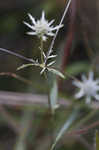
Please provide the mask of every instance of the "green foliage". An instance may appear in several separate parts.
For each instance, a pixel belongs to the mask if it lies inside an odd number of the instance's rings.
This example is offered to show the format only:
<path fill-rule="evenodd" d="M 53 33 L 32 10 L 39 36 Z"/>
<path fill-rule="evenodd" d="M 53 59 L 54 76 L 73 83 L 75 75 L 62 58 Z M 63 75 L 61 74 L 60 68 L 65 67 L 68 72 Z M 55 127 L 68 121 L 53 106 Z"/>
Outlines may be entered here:
<path fill-rule="evenodd" d="M 58 87 L 57 82 L 58 81 L 54 80 L 53 85 L 50 91 L 50 99 L 52 112 L 54 114 L 55 113 L 55 109 L 57 109 L 59 105 L 58 102 Z"/>
<path fill-rule="evenodd" d="M 65 72 L 68 74 L 69 74 L 74 76 L 82 72 L 87 72 L 88 71 L 90 64 L 89 66 L 88 62 L 78 62 L 74 63 L 69 65 L 71 66 L 68 66 Z"/>
<path fill-rule="evenodd" d="M 48 72 L 49 71 L 62 78 L 65 79 L 65 77 L 61 72 L 57 70 L 52 68 L 48 68 Z"/>

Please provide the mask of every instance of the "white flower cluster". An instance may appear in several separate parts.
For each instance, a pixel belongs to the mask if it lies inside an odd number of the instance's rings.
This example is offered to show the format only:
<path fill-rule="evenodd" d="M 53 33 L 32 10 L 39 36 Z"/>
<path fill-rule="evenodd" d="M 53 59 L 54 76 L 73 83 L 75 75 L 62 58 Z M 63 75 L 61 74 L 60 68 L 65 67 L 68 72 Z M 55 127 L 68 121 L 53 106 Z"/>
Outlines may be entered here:
<path fill-rule="evenodd" d="M 43 10 L 41 18 L 42 19 L 35 21 L 35 18 L 31 16 L 33 15 L 29 14 L 28 15 L 32 23 L 32 25 L 31 25 L 26 22 L 23 23 L 28 26 L 32 31 L 31 32 L 27 32 L 27 34 L 31 35 L 35 35 L 39 37 L 40 39 L 41 37 L 43 41 L 46 41 L 47 40 L 47 36 L 52 36 L 56 35 L 52 32 L 62 27 L 64 25 L 58 25 L 54 27 L 52 25 L 54 21 L 55 20 L 53 20 L 49 22 L 45 19 L 45 13 Z"/>
<path fill-rule="evenodd" d="M 31 21 L 31 24 L 30 24 L 26 22 L 23 23 L 31 29 L 31 31 L 29 32 L 27 32 L 27 34 L 32 35 L 36 35 L 36 36 L 44 41 L 46 41 L 48 37 L 49 36 L 53 36 L 56 34 L 53 31 L 60 29 L 63 25 L 61 24 L 54 27 L 53 27 L 52 23 L 53 25 L 54 20 L 53 20 L 49 22 L 45 19 L 45 13 L 46 12 L 42 11 L 42 15 L 40 19 L 36 21 L 34 17 L 30 14 L 28 14 L 29 17 Z M 90 103 L 91 101 L 91 97 L 96 98 L 94 99 L 99 100 L 99 94 L 97 93 L 99 90 L 99 80 L 94 80 L 94 75 L 92 71 L 88 73 L 90 74 L 89 75 L 88 80 L 85 75 L 82 75 L 82 81 L 78 81 L 78 80 L 73 81 L 73 83 L 76 87 L 80 88 L 80 90 L 76 95 L 75 93 L 75 98 L 78 99 L 85 96 L 86 100 L 86 103 Z M 40 66 L 42 69 L 40 74 L 43 74 L 46 69 L 57 74 L 60 74 L 61 78 L 62 77 L 64 76 L 59 72 L 58 71 L 53 69 L 54 68 L 50 68 L 50 66 L 52 66 L 55 62 L 56 61 L 52 61 L 47 64 L 47 60 L 53 58 L 54 58 L 57 56 L 50 53 L 54 52 L 52 51 L 46 55 L 45 54 L 43 50 L 42 52 L 43 58 L 44 58 L 43 60 L 44 62 L 40 64 L 39 63 L 38 61 L 34 61 L 34 63 L 32 65 Z M 22 68 L 24 67 L 23 65 Z"/>
<path fill-rule="evenodd" d="M 99 94 L 96 93 L 99 92 L 99 79 L 95 80 L 94 79 L 94 74 L 91 70 L 91 72 L 89 72 L 89 75 L 88 80 L 85 75 L 82 75 L 82 82 L 78 81 L 73 81 L 73 83 L 76 87 L 80 88 L 80 90 L 76 95 L 75 93 L 75 98 L 79 99 L 80 98 L 84 96 L 85 96 L 86 100 L 86 102 L 88 105 L 91 101 L 91 97 L 92 97 L 99 101 Z"/>
<path fill-rule="evenodd" d="M 18 68 L 18 70 L 22 69 L 26 67 L 33 66 L 37 66 L 41 68 L 41 70 L 40 74 L 42 74 L 46 71 L 52 72 L 53 73 L 61 77 L 61 78 L 65 78 L 65 76 L 59 71 L 53 68 L 52 67 L 52 66 L 55 62 L 56 61 L 52 59 L 58 55 L 54 55 L 53 52 L 53 47 L 51 47 L 48 51 L 46 55 L 43 48 L 43 41 L 46 41 L 49 35 L 50 36 L 56 36 L 57 30 L 58 32 L 60 28 L 63 27 L 62 22 L 61 20 L 60 23 L 60 24 L 56 26 L 54 26 L 52 25 L 54 21 L 55 20 L 53 20 L 49 22 L 45 19 L 45 13 L 46 12 L 42 11 L 42 15 L 40 19 L 36 21 L 34 17 L 30 14 L 28 14 L 29 17 L 31 21 L 31 24 L 30 24 L 26 22 L 23 23 L 31 29 L 31 31 L 29 32 L 27 32 L 27 34 L 32 35 L 36 35 L 40 40 L 41 45 L 40 47 L 41 53 L 41 57 L 40 64 L 37 58 L 37 60 L 33 60 L 32 58 L 32 64 L 24 64 Z M 64 14 L 63 16 L 62 20 L 64 18 Z M 56 30 L 55 34 L 53 31 L 55 31 Z"/>

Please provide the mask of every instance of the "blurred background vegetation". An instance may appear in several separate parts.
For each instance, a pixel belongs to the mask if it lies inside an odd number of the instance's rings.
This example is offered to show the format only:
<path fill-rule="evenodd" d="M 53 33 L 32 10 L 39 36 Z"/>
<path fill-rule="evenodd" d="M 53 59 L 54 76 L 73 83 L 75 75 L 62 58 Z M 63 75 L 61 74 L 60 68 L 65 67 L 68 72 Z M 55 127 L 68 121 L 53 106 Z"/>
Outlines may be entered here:
<path fill-rule="evenodd" d="M 69 117 L 77 107 L 78 111 L 76 118 L 74 122 L 72 121 L 67 131 L 71 130 L 70 131 L 82 128 L 93 123 L 98 120 L 98 109 L 92 107 L 92 109 L 81 102 L 75 101 L 74 102 L 73 95 L 76 91 L 72 85 L 72 79 L 66 76 L 66 80 L 62 81 L 51 74 L 49 74 L 49 83 L 46 82 L 43 76 L 40 76 L 38 68 L 34 67 L 24 69 L 20 71 L 15 71 L 18 67 L 27 62 L 15 57 L 10 55 L 6 53 L 0 52 L 0 91 L 7 91 L 47 95 L 48 91 L 48 86 L 49 84 L 52 91 L 52 98 L 55 99 L 55 94 L 62 98 L 66 99 L 69 103 L 72 102 L 72 104 L 68 107 L 60 107 L 55 113 L 54 117 L 50 116 L 46 107 L 36 106 L 30 105 L 26 106 L 0 106 L 0 150 L 50 150 L 52 144 L 59 130 L 63 126 L 64 122 L 68 122 Z M 59 68 L 63 73 L 75 76 L 80 79 L 80 75 L 83 73 L 87 73 L 90 69 L 94 68 L 97 78 L 99 74 L 99 51 L 98 53 L 99 45 L 99 4 L 98 0 L 88 0 L 84 1 L 80 0 L 72 0 L 71 5 L 66 16 L 64 20 L 64 28 L 60 30 L 60 31 L 55 42 L 54 49 L 58 55 L 55 67 Z M 23 20 L 29 22 L 28 13 L 30 13 L 36 18 L 40 18 L 42 10 L 45 10 L 46 14 L 46 19 L 50 20 L 55 19 L 55 24 L 59 24 L 62 15 L 66 4 L 66 0 L 9 0 L 0 0 L 0 47 L 13 51 L 30 58 L 36 58 L 40 57 L 39 48 L 39 41 L 34 35 L 34 37 L 26 35 L 28 28 L 23 24 Z M 64 131 L 64 135 L 56 146 L 56 150 L 94 150 L 95 138 L 95 130 L 99 127 L 95 127 L 85 134 L 81 133 L 72 135 L 68 135 Z M 11 73 L 14 73 L 23 78 L 27 80 L 27 82 L 20 81 L 20 77 L 16 79 Z M 51 42 L 51 37 L 46 43 L 44 47 L 46 52 Z M 2 75 L 2 72 L 6 75 Z M 57 90 L 58 94 L 55 93 Z M 9 72 L 11 74 L 6 74 Z M 54 93 L 52 89 L 53 89 L 54 87 Z"/>

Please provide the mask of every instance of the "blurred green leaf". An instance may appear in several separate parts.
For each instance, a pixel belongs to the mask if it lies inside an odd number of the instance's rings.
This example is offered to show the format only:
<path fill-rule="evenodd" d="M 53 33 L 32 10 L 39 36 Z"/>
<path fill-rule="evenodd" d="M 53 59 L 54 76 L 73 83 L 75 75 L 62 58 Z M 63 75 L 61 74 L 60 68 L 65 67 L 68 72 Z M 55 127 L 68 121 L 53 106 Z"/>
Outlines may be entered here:
<path fill-rule="evenodd" d="M 73 75 L 77 75 L 79 73 L 83 72 L 88 71 L 88 70 L 90 66 L 87 62 L 77 62 L 72 64 L 68 67 L 67 68 L 65 72 L 70 74 Z"/>
<path fill-rule="evenodd" d="M 54 149 L 57 143 L 64 134 L 68 129 L 75 119 L 77 118 L 78 114 L 78 109 L 75 109 L 72 113 L 68 120 L 66 120 L 66 121 L 60 130 L 55 140 L 55 141 L 52 146 L 51 149 L 52 150 Z"/>
<path fill-rule="evenodd" d="M 48 70 L 49 71 L 55 74 L 64 79 L 65 79 L 65 76 L 59 71 L 55 69 L 51 68 L 47 68 Z"/>
<path fill-rule="evenodd" d="M 54 82 L 50 92 L 50 99 L 52 112 L 53 114 L 55 110 L 59 105 L 58 104 L 58 88 L 56 80 L 54 80 Z"/>

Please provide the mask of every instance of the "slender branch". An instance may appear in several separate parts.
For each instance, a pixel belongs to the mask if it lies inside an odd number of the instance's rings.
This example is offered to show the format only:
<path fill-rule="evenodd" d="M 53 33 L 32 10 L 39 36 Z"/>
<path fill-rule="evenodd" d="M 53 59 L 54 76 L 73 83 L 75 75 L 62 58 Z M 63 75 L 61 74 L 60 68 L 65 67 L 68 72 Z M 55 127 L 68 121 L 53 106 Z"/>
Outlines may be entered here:
<path fill-rule="evenodd" d="M 61 28 L 58 28 L 55 34 L 55 36 L 54 36 L 49 49 L 47 56 L 48 57 L 52 52 L 53 47 L 57 36 L 60 29 Z M 61 25 L 62 24 L 68 10 L 71 3 L 71 0 L 68 0 L 68 3 L 66 3 L 66 7 L 60 22 L 59 25 Z M 46 60 L 47 62 L 47 59 Z"/>
<path fill-rule="evenodd" d="M 67 134 L 72 135 L 82 135 L 87 133 L 88 131 L 89 133 L 89 130 L 94 128 L 98 126 L 99 126 L 99 120 L 81 129 L 72 131 Z"/>
<path fill-rule="evenodd" d="M 70 51 L 72 47 L 72 43 L 74 38 L 75 28 L 75 21 L 77 10 L 77 4 L 78 2 L 74 0 L 71 1 L 70 12 L 69 17 L 70 21 L 68 25 L 68 32 L 66 34 L 66 40 L 65 44 L 63 57 L 62 62 L 62 64 L 61 67 L 63 73 L 65 68 L 66 71 L 66 69 L 70 55 Z"/>
<path fill-rule="evenodd" d="M 15 56 L 27 61 L 34 63 L 35 61 L 33 59 L 25 57 L 21 55 L 11 51 L 3 48 L 0 48 L 0 51 L 2 51 Z"/>
<path fill-rule="evenodd" d="M 29 80 L 25 79 L 25 78 L 18 75 L 14 73 L 8 72 L 2 72 L 1 71 L 0 76 L 10 76 L 14 78 L 27 84 L 31 84 L 33 83 Z"/>

